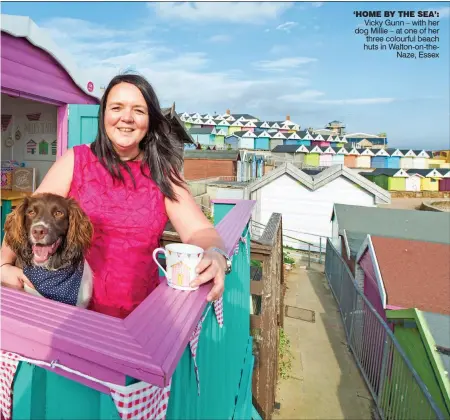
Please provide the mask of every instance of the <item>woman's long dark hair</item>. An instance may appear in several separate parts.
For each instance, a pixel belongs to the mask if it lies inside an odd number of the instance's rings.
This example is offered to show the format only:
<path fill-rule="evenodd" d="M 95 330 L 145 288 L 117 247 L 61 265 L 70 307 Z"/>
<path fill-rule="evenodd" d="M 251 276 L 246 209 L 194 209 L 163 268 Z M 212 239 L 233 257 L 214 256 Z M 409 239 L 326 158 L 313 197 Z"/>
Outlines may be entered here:
<path fill-rule="evenodd" d="M 120 159 L 106 133 L 104 119 L 107 100 L 109 93 L 114 86 L 123 82 L 132 84 L 140 90 L 147 104 L 149 119 L 149 127 L 146 136 L 141 140 L 139 147 L 143 152 L 143 157 L 140 168 L 143 175 L 154 180 L 163 194 L 171 200 L 178 201 L 172 185 L 186 187 L 180 173 L 183 162 L 182 152 L 183 148 L 173 131 L 170 123 L 163 114 L 160 107 L 159 101 L 153 88 L 145 78 L 139 75 L 131 74 L 117 75 L 111 80 L 101 99 L 98 122 L 98 131 L 96 139 L 91 145 L 91 150 L 112 176 L 114 180 L 125 183 L 124 178 L 120 170 L 121 166 L 128 172 L 135 186 L 135 181 L 127 162 Z"/>

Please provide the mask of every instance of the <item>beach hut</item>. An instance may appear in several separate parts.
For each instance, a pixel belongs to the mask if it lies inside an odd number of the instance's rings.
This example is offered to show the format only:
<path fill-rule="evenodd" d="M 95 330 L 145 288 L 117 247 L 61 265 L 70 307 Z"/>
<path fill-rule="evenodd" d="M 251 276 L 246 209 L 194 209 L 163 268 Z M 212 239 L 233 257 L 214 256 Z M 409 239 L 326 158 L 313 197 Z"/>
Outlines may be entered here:
<path fill-rule="evenodd" d="M 296 132 L 299 137 L 301 138 L 300 143 L 305 146 L 311 146 L 311 143 L 313 139 L 313 136 L 306 130 L 301 130 Z"/>
<path fill-rule="evenodd" d="M 337 164 L 341 165 L 345 165 L 345 155 L 347 155 L 348 151 L 343 147 L 333 147 L 333 149 L 335 152 L 336 153 L 332 155 L 332 164 L 335 165 Z"/>
<path fill-rule="evenodd" d="M 313 138 L 312 144 L 313 146 L 326 147 L 330 146 L 330 142 L 326 141 L 322 135 L 323 134 L 318 133 L 318 134 L 313 135 L 314 140 Z"/>
<path fill-rule="evenodd" d="M 230 149 L 237 150 L 239 147 L 239 137 L 233 134 L 234 135 L 229 135 L 225 137 L 224 141 L 224 145 L 225 149 Z"/>
<path fill-rule="evenodd" d="M 374 155 L 371 160 L 371 167 L 374 168 L 388 168 L 388 160 L 390 155 L 389 154 L 385 149 L 371 149 L 374 154 Z"/>
<path fill-rule="evenodd" d="M 283 141 L 280 143 L 275 143 L 277 144 L 281 144 L 285 145 L 286 143 L 287 138 L 286 134 L 279 131 L 272 133 L 268 132 L 271 134 L 271 139 L 274 140 Z"/>
<path fill-rule="evenodd" d="M 219 130 L 216 126 L 215 131 L 214 146 L 215 144 L 216 148 L 221 149 L 225 148 L 224 141 L 226 134 L 226 130 L 220 129 Z"/>
<path fill-rule="evenodd" d="M 336 142 L 336 147 L 345 147 L 345 146 L 348 142 L 346 138 L 343 136 L 336 135 L 334 138 L 335 144 Z"/>
<path fill-rule="evenodd" d="M 242 122 L 238 121 L 231 121 L 231 123 L 229 119 L 227 120 L 230 124 L 228 131 L 228 134 L 231 135 L 236 132 L 241 131 L 242 131 L 243 126 Z"/>
<path fill-rule="evenodd" d="M 239 148 L 242 149 L 254 149 L 255 147 L 255 143 L 256 135 L 250 130 L 246 130 L 248 131 L 241 131 L 233 133 L 239 137 L 240 137 L 239 144 Z"/>
<path fill-rule="evenodd" d="M 296 132 L 290 133 L 289 132 L 284 134 L 287 138 L 287 139 L 285 142 L 286 145 L 301 145 L 301 138 Z"/>
<path fill-rule="evenodd" d="M 379 186 L 389 191 L 406 191 L 406 180 L 409 176 L 405 170 L 401 169 L 377 168 L 373 172 L 365 174 L 361 174 Z"/>
<path fill-rule="evenodd" d="M 217 130 L 223 130 L 226 137 L 229 133 L 230 123 L 225 120 L 221 119 L 223 120 L 218 119 L 220 120 L 217 120 L 216 127 Z"/>
<path fill-rule="evenodd" d="M 400 151 L 402 152 L 403 156 L 400 160 L 400 168 L 407 169 L 413 168 L 413 161 L 416 156 L 416 155 L 412 149 L 401 149 Z"/>
<path fill-rule="evenodd" d="M 310 146 L 308 147 L 304 146 L 307 148 L 308 152 L 305 156 L 304 160 L 304 164 L 308 166 L 313 166 L 317 167 L 320 166 L 320 155 L 323 153 L 319 146 Z"/>
<path fill-rule="evenodd" d="M 424 150 L 414 150 L 415 157 L 413 157 L 413 168 L 416 169 L 428 169 L 429 167 L 429 160 L 431 156 Z"/>
<path fill-rule="evenodd" d="M 192 137 L 195 143 L 197 143 L 204 146 L 214 146 L 215 132 L 215 131 L 214 127 L 202 127 L 198 128 L 190 128 L 189 133 Z"/>
<path fill-rule="evenodd" d="M 369 148 L 365 148 L 367 149 L 359 150 L 360 154 L 356 157 L 356 167 L 359 168 L 371 168 L 371 160 L 373 155 L 374 157 L 374 153 Z"/>
<path fill-rule="evenodd" d="M 329 147 L 321 147 L 322 153 L 319 158 L 319 166 L 324 167 L 331 166 L 333 163 L 333 157 L 336 153 L 331 146 L 327 146 Z"/>
<path fill-rule="evenodd" d="M 269 150 L 270 144 L 270 134 L 266 131 L 265 130 L 259 134 L 255 139 L 255 149 L 262 150 Z"/>
<path fill-rule="evenodd" d="M 395 169 L 399 169 L 400 167 L 400 160 L 403 156 L 403 153 L 398 149 L 389 148 L 384 150 L 389 154 L 389 156 L 387 160 L 387 167 L 390 168 Z"/>
<path fill-rule="evenodd" d="M 444 175 L 439 181 L 439 191 L 450 191 L 450 170 L 447 170 L 447 171 Z"/>
<path fill-rule="evenodd" d="M 450 366 L 450 355 L 447 350 L 450 346 L 450 315 L 424 311 L 413 308 L 406 309 L 386 310 L 387 319 L 393 330 L 395 337 L 432 396 L 445 418 L 450 418 L 450 385 L 448 379 L 448 370 Z"/>
<path fill-rule="evenodd" d="M 208 128 L 215 128 L 217 124 L 216 123 L 213 119 L 202 119 L 201 127 Z"/>
<path fill-rule="evenodd" d="M 245 131 L 249 131 L 254 132 L 254 131 L 256 127 L 255 123 L 252 121 L 246 121 L 248 122 L 244 122 L 243 125 L 242 130 Z"/>
<path fill-rule="evenodd" d="M 439 170 L 434 168 L 432 169 L 408 169 L 406 172 L 410 175 L 417 174 L 421 176 L 421 191 L 439 191 L 439 181 L 443 176 Z"/>
<path fill-rule="evenodd" d="M 1 15 L 1 92 L 2 114 L 2 137 L 9 134 L 14 141 L 8 148 L 2 140 L 1 150 L 2 160 L 14 159 L 36 169 L 36 182 L 38 186 L 55 160 L 67 150 L 70 137 L 76 136 L 75 128 L 80 132 L 82 116 L 78 116 L 75 108 L 80 105 L 99 104 L 100 90 L 80 68 L 67 53 L 52 40 L 44 30 L 40 28 L 26 16 Z M 56 154 L 51 153 L 50 144 L 56 139 L 57 143 Z M 89 137 L 84 141 L 93 141 L 96 131 L 84 135 Z M 97 118 L 99 108 L 95 107 L 86 113 L 93 112 Z M 89 115 L 84 116 L 89 119 Z"/>
<path fill-rule="evenodd" d="M 357 167 L 356 162 L 357 164 L 357 156 L 359 156 L 359 153 L 357 149 L 353 147 L 350 147 L 346 148 L 348 151 L 347 155 L 345 155 L 344 160 L 344 165 L 350 168 L 355 168 Z"/>
<path fill-rule="evenodd" d="M 408 173 L 409 177 L 407 178 L 406 179 L 405 189 L 406 191 L 417 192 L 421 191 L 421 187 L 423 176 L 419 174 L 415 173 L 411 173 L 411 174 Z"/>

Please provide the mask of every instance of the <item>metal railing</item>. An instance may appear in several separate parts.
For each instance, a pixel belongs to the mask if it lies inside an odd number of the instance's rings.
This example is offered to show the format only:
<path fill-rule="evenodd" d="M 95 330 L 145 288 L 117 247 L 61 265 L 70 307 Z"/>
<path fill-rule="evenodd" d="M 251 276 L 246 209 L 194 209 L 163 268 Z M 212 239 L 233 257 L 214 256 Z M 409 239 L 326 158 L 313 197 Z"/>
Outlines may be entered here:
<path fill-rule="evenodd" d="M 325 273 L 330 287 L 339 307 L 349 347 L 363 376 L 374 401 L 381 419 L 391 420 L 404 419 L 422 420 L 429 419 L 445 419 L 427 389 L 425 385 L 409 361 L 390 328 L 360 290 L 348 267 L 329 239 L 326 246 Z"/>
<path fill-rule="evenodd" d="M 327 238 L 319 235 L 287 229 L 283 228 L 283 244 L 291 248 L 295 251 L 300 253 L 307 252 L 307 268 L 310 268 L 311 260 L 319 263 L 323 263 L 323 256 L 325 253 L 326 242 Z M 259 238 L 266 227 L 266 225 L 251 219 L 251 232 L 252 238 L 257 240 Z M 286 234 L 285 232 L 293 232 L 293 234 L 301 235 L 306 238 L 301 239 L 301 238 Z M 312 239 L 311 241 L 305 240 L 309 235 Z"/>

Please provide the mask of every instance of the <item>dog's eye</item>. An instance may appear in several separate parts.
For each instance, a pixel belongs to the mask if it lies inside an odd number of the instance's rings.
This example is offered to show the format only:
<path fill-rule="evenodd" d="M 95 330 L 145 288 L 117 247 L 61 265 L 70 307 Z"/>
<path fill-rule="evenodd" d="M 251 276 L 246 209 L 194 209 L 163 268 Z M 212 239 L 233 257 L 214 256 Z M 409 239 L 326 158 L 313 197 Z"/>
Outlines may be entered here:
<path fill-rule="evenodd" d="M 58 217 L 62 217 L 64 216 L 63 212 L 59 211 L 55 211 L 54 216 L 60 218 Z"/>
<path fill-rule="evenodd" d="M 33 210 L 28 210 L 27 214 L 29 215 L 27 216 L 34 217 L 36 214 L 37 213 Z"/>

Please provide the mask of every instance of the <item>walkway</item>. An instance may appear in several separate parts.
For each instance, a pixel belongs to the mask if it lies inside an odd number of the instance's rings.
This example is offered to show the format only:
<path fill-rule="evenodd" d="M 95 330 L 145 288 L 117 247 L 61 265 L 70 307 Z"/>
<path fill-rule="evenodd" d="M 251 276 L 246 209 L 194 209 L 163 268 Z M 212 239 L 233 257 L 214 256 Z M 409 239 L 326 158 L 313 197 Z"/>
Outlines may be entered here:
<path fill-rule="evenodd" d="M 291 343 L 291 351 L 293 355 L 291 377 L 285 380 L 280 379 L 276 401 L 281 404 L 280 410 L 275 410 L 273 419 L 371 419 L 372 400 L 351 354 L 347 349 L 345 334 L 336 304 L 323 273 L 323 266 L 312 263 L 310 271 L 300 268 L 298 263 L 296 268 L 288 274 L 285 304 L 304 309 L 315 311 L 315 323 L 309 322 L 285 316 L 285 331 Z"/>

